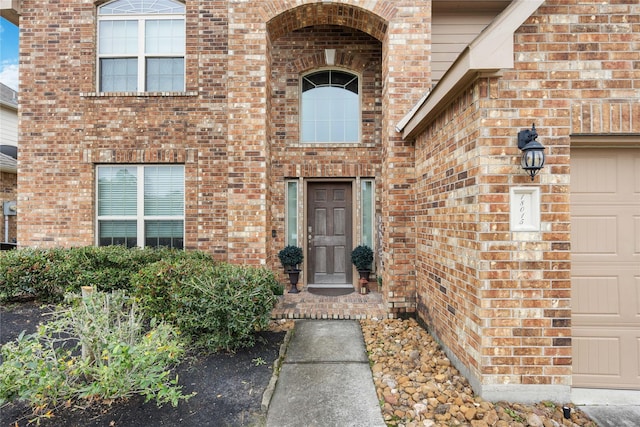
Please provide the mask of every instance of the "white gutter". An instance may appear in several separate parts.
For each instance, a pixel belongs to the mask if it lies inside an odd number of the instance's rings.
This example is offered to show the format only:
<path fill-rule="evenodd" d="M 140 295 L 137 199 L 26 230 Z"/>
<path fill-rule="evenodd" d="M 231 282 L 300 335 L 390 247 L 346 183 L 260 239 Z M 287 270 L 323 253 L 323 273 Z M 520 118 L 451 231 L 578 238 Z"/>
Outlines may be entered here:
<path fill-rule="evenodd" d="M 0 153 L 0 172 L 3 172 L 16 174 L 17 172 L 17 160 L 13 158 L 2 153 Z"/>
<path fill-rule="evenodd" d="M 0 99 L 0 107 L 5 107 L 3 108 L 9 109 L 15 112 L 17 112 L 18 108 L 17 104 L 16 104 L 9 102 L 6 101 L 2 99 Z"/>
<path fill-rule="evenodd" d="M 448 104 L 451 97 L 468 84 L 478 73 L 487 72 L 494 72 L 507 68 L 514 68 L 514 32 L 543 4 L 545 0 L 513 0 L 464 50 L 432 90 L 426 94 L 396 126 L 396 131 L 402 133 L 403 140 L 413 138 Z"/>

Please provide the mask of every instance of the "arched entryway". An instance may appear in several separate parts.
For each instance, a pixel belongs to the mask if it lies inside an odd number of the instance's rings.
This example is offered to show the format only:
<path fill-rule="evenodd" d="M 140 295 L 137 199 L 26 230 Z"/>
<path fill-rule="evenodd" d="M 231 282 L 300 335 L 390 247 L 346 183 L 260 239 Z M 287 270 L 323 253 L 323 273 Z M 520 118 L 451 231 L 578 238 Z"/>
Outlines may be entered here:
<path fill-rule="evenodd" d="M 287 244 L 303 247 L 305 255 L 303 285 L 321 286 L 353 286 L 357 281 L 349 255 L 355 245 L 363 243 L 376 248 L 380 243 L 374 240 L 374 218 L 381 215 L 380 203 L 375 203 L 375 186 L 380 183 L 382 164 L 383 92 L 382 55 L 386 24 L 384 19 L 355 5 L 331 3 L 311 3 L 284 11 L 268 22 L 270 81 L 268 140 L 271 161 L 270 187 L 274 228 L 285 230 L 283 234 L 277 233 L 271 248 L 273 254 Z M 360 188 L 365 180 L 370 186 L 370 192 L 363 195 Z"/>
<path fill-rule="evenodd" d="M 373 183 L 373 213 L 366 218 L 376 225 L 368 237 L 376 248 L 376 274 L 382 277 L 384 295 L 394 295 L 389 306 L 393 312 L 410 312 L 415 310 L 415 271 L 412 257 L 415 250 L 414 214 L 412 210 L 414 171 L 414 147 L 401 139 L 394 126 L 420 98 L 425 84 L 430 78 L 430 30 L 431 10 L 429 1 L 375 1 L 364 3 L 354 0 L 327 2 L 297 1 L 245 3 L 236 2 L 230 26 L 229 49 L 235 52 L 229 67 L 230 94 L 234 97 L 229 103 L 229 151 L 239 159 L 257 160 L 251 170 L 264 181 L 265 213 L 254 226 L 264 226 L 265 250 L 268 265 L 279 270 L 277 253 L 289 241 L 288 233 L 295 234 L 296 243 L 306 247 L 308 225 L 306 183 L 314 181 L 351 181 L 354 217 L 352 247 L 364 240 L 362 182 Z M 319 69 L 338 69 L 357 74 L 361 80 L 361 122 L 360 139 L 354 143 L 313 145 L 301 143 L 299 132 L 300 102 L 300 75 Z M 233 189 L 231 209 L 245 209 L 246 195 L 260 192 L 243 188 Z M 297 186 L 295 203 L 290 203 L 289 191 Z M 297 222 L 292 233 L 289 220 L 293 217 Z"/>

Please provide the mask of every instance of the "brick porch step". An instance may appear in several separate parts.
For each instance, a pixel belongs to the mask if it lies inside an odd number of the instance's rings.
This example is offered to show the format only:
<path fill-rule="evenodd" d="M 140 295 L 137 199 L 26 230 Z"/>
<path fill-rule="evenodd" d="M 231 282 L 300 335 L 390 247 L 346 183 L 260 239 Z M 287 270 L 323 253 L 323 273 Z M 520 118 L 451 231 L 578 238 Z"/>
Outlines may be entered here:
<path fill-rule="evenodd" d="M 363 295 L 356 292 L 342 296 L 322 296 L 310 293 L 305 289 L 296 294 L 286 293 L 279 297 L 279 301 L 272 312 L 272 319 L 346 319 L 350 320 L 371 319 L 384 319 L 389 317 L 381 293 L 373 292 Z"/>

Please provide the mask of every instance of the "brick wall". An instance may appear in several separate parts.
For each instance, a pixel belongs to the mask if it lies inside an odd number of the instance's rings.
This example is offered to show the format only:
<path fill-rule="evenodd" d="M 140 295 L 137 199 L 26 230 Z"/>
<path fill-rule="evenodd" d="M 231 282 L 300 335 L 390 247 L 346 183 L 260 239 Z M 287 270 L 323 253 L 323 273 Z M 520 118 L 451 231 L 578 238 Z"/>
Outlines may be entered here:
<path fill-rule="evenodd" d="M 449 103 L 449 107 L 416 140 L 417 213 L 418 235 L 417 262 L 418 311 L 469 376 L 474 387 L 498 397 L 500 392 L 527 394 L 527 386 L 543 386 L 552 395 L 565 396 L 571 384 L 571 322 L 569 158 L 572 134 L 620 134 L 638 132 L 640 73 L 640 54 L 637 49 L 640 9 L 636 2 L 619 2 L 613 5 L 600 2 L 555 0 L 546 2 L 515 34 L 515 68 L 503 71 L 501 76 L 479 78 Z M 536 232 L 513 232 L 509 225 L 509 189 L 515 186 L 535 186 L 541 193 L 541 229 Z M 520 168 L 517 131 L 530 127 L 534 121 L 547 156 L 547 164 L 533 183 Z"/>
<path fill-rule="evenodd" d="M 20 126 L 20 147 L 21 163 L 18 181 L 19 201 L 22 209 L 18 231 L 20 244 L 27 246 L 71 246 L 95 244 L 94 173 L 96 164 L 135 163 L 184 163 L 186 176 L 186 246 L 210 250 L 223 259 L 227 253 L 226 189 L 227 185 L 226 132 L 226 90 L 223 84 L 226 66 L 226 8 L 212 10 L 213 5 L 198 5 L 191 3 L 187 6 L 187 21 L 196 25 L 187 25 L 186 74 L 186 93 L 141 95 L 132 93 L 100 95 L 95 93 L 95 19 L 96 9 L 93 1 L 52 2 L 45 7 L 41 1 L 22 1 L 20 51 L 21 73 Z M 200 187 L 198 175 L 203 172 L 208 179 Z"/>
<path fill-rule="evenodd" d="M 383 112 L 383 160 L 382 217 L 383 289 L 391 313 L 414 313 L 416 305 L 416 227 L 413 207 L 415 203 L 415 148 L 413 142 L 403 140 L 395 130 L 395 126 L 423 94 L 426 82 L 431 82 L 430 68 L 424 66 L 430 60 L 431 48 L 430 28 L 431 22 L 431 1 L 407 2 L 403 1 L 389 24 L 383 47 Z"/>
<path fill-rule="evenodd" d="M 481 84 L 476 84 L 468 89 L 450 104 L 449 108 L 416 140 L 416 199 L 417 247 L 416 253 L 418 313 L 431 327 L 433 331 L 465 365 L 472 369 L 474 375 L 479 376 L 480 364 L 479 355 L 481 351 L 479 313 L 481 303 L 479 270 L 482 254 L 479 239 L 481 229 L 479 204 L 481 200 L 479 183 L 482 174 L 478 157 L 479 143 Z"/>
<path fill-rule="evenodd" d="M 413 251 L 416 240 L 412 212 L 413 146 L 395 136 L 394 125 L 422 95 L 416 87 L 430 76 L 423 62 L 429 58 L 430 1 L 317 2 L 313 1 L 187 1 L 186 93 L 126 94 L 96 94 L 96 2 L 89 0 L 44 3 L 27 0 L 22 2 L 20 51 L 22 87 L 20 117 L 21 169 L 18 181 L 21 211 L 19 239 L 24 246 L 74 246 L 95 244 L 95 168 L 96 164 L 141 163 L 176 163 L 185 165 L 185 247 L 210 251 L 219 259 L 279 267 L 275 254 L 284 242 L 283 180 L 288 177 L 321 178 L 376 177 L 379 215 L 392 219 L 383 228 L 385 290 L 393 312 L 412 311 L 415 305 Z M 324 49 L 336 49 L 336 65 L 363 75 L 363 144 L 349 147 L 301 147 L 297 138 L 298 80 L 301 72 L 324 65 Z"/>

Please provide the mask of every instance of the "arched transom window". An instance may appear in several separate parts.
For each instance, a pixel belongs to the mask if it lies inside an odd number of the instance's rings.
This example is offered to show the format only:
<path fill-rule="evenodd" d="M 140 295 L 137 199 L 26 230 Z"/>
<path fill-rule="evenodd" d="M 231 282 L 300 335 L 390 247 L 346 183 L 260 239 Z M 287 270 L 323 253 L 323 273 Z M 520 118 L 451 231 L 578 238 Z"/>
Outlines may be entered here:
<path fill-rule="evenodd" d="M 321 70 L 304 75 L 301 79 L 301 142 L 326 142 L 330 143 L 353 142 L 359 142 L 360 136 L 360 114 L 359 79 L 357 75 L 341 70 Z"/>
<path fill-rule="evenodd" d="M 185 91 L 185 4 L 172 0 L 116 0 L 98 7 L 98 82 L 100 92 L 138 92 Z"/>

